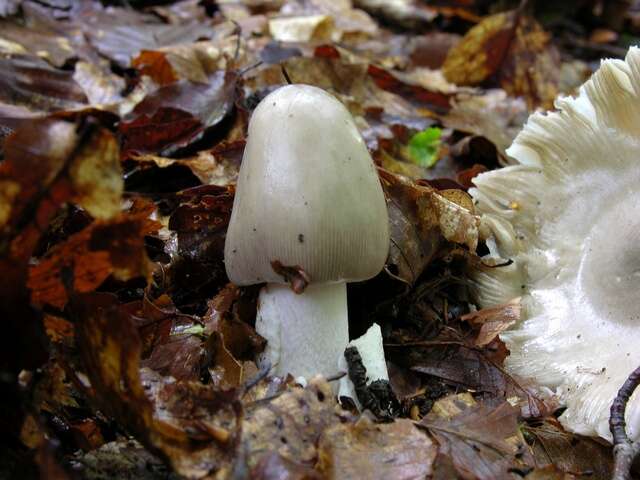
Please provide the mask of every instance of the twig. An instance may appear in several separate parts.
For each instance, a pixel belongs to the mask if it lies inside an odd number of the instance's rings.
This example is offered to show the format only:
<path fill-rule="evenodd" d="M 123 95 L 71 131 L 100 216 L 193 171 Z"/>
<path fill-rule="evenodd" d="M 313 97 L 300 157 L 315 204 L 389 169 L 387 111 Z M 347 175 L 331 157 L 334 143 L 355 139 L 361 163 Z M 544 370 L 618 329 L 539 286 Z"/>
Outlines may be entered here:
<path fill-rule="evenodd" d="M 640 444 L 632 441 L 627 437 L 626 428 L 625 413 L 629 399 L 640 383 L 640 366 L 629 375 L 629 376 L 618 392 L 618 393 L 611 406 L 609 423 L 611 432 L 613 437 L 614 469 L 613 480 L 628 480 L 630 477 L 630 471 L 634 458 L 640 451 Z"/>

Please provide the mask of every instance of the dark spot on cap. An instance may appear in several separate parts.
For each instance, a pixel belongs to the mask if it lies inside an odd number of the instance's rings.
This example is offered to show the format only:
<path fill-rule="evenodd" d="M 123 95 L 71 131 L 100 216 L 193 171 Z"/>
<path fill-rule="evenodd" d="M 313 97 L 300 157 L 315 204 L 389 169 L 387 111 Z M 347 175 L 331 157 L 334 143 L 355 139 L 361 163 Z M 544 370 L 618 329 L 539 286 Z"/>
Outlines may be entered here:
<path fill-rule="evenodd" d="M 298 234 L 298 240 L 301 244 L 302 243 L 304 242 L 304 235 L 302 234 Z"/>

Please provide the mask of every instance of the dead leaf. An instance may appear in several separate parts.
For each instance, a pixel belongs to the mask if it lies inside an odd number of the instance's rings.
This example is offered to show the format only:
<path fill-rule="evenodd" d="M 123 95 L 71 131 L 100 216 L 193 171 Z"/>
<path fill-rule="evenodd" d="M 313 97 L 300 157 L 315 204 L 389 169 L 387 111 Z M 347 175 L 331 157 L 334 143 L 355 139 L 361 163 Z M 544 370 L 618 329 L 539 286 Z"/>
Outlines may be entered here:
<path fill-rule="evenodd" d="M 148 369 L 140 370 L 141 342 L 130 316 L 122 309 L 113 295 L 102 293 L 87 293 L 73 298 L 72 308 L 77 325 L 78 344 L 91 386 L 91 396 L 105 413 L 117 419 L 150 449 L 164 457 L 178 473 L 193 478 L 200 478 L 221 467 L 230 452 L 222 447 L 229 444 L 238 427 L 231 395 L 217 392 L 208 386 L 192 382 L 177 382 L 171 379 L 166 380 Z"/>
<path fill-rule="evenodd" d="M 142 50 L 132 61 L 132 66 L 138 70 L 141 74 L 150 76 L 155 82 L 162 86 L 181 80 L 188 80 L 195 83 L 208 83 L 210 75 L 217 70 L 224 70 L 232 57 L 237 54 L 236 50 L 238 46 L 236 40 L 232 37 L 227 37 L 222 41 L 202 41 L 189 44 L 172 45 L 154 50 Z"/>
<path fill-rule="evenodd" d="M 518 427 L 518 410 L 505 402 L 492 407 L 482 403 L 476 403 L 469 393 L 453 395 L 437 401 L 432 410 L 419 424 L 426 428 L 440 445 L 441 452 L 450 457 L 457 472 L 463 478 L 472 478 L 482 480 L 511 479 L 510 469 L 528 467 L 532 461 L 527 445 Z"/>
<path fill-rule="evenodd" d="M 160 168 L 164 168 L 174 165 L 181 165 L 189 168 L 198 179 L 205 185 L 215 185 L 223 187 L 231 184 L 235 184 L 237 179 L 239 168 L 244 150 L 245 140 L 241 140 L 230 142 L 223 142 L 208 150 L 199 151 L 194 157 L 175 159 L 149 154 L 130 154 L 129 158 L 139 162 L 152 162 Z"/>
<path fill-rule="evenodd" d="M 558 53 L 550 42 L 550 37 L 535 20 L 519 10 L 515 10 L 486 17 L 463 37 L 462 41 L 451 49 L 443 66 L 443 72 L 448 80 L 459 85 L 479 85 L 494 82 L 494 86 L 499 86 L 514 96 L 525 96 L 531 110 L 539 105 L 545 108 L 552 108 L 552 103 L 558 92 L 560 63 Z"/>
<path fill-rule="evenodd" d="M 458 202 L 466 204 L 463 206 L 448 199 L 440 192 L 428 186 L 416 184 L 384 170 L 380 170 L 386 193 L 390 200 L 389 208 L 392 244 L 388 262 L 397 266 L 399 277 L 409 283 L 414 283 L 439 250 L 440 246 L 444 240 L 464 244 L 474 253 L 477 244 L 479 220 L 469 209 L 470 203 L 461 199 L 468 195 L 461 191 L 455 194 Z"/>
<path fill-rule="evenodd" d="M 295 462 L 275 452 L 271 452 L 264 455 L 256 466 L 251 470 L 251 478 L 258 480 L 319 480 L 322 478 L 319 473 L 309 466 L 305 466 Z"/>
<path fill-rule="evenodd" d="M 435 19 L 437 12 L 431 8 L 414 0 L 401 0 L 390 2 L 383 0 L 355 0 L 354 4 L 359 7 L 375 16 L 380 16 L 387 21 L 406 28 L 412 28 L 423 27 Z"/>
<path fill-rule="evenodd" d="M 475 345 L 481 347 L 485 346 L 492 342 L 501 333 L 509 328 L 520 320 L 521 310 L 520 298 L 516 298 L 508 303 L 494 307 L 487 308 L 464 315 L 459 319 L 480 327 L 479 334 L 475 341 Z"/>
<path fill-rule="evenodd" d="M 383 424 L 374 424 L 365 417 L 361 417 L 357 423 L 334 426 L 326 431 L 321 438 L 319 446 L 319 469 L 326 479 L 407 479 L 425 478 L 433 473 L 432 466 L 438 450 L 437 445 L 427 436 L 418 430 L 413 421 L 406 419 L 398 419 L 391 423 Z"/>
<path fill-rule="evenodd" d="M 579 478 L 587 475 L 595 480 L 606 480 L 611 478 L 612 472 L 612 455 L 610 446 L 594 438 L 583 437 L 566 432 L 555 418 L 550 418 L 542 422 L 524 426 L 523 432 L 531 446 L 537 465 L 543 466 L 548 465 L 553 465 L 559 470 L 567 474 L 572 474 Z"/>
<path fill-rule="evenodd" d="M 111 275 L 120 280 L 127 280 L 137 277 L 146 278 L 150 273 L 150 267 L 144 246 L 144 237 L 159 227 L 145 218 L 124 216 L 105 222 L 96 222 L 80 232 L 72 236 L 65 242 L 56 246 L 36 265 L 29 269 L 28 287 L 31 291 L 32 302 L 39 305 L 48 304 L 62 309 L 68 301 L 67 287 L 71 287 L 75 292 L 84 293 L 93 291 Z"/>
<path fill-rule="evenodd" d="M 0 57 L 0 102 L 26 107 L 30 111 L 36 113 L 44 113 L 65 110 L 74 110 L 84 108 L 87 104 L 87 98 L 85 94 L 73 78 L 73 73 L 53 68 L 44 61 L 37 58 L 21 56 L 6 59 Z"/>
<path fill-rule="evenodd" d="M 165 86 L 148 95 L 120 125 L 119 129 L 123 137 L 123 151 L 156 152 L 165 156 L 185 147 L 202 137 L 205 131 L 221 122 L 231 111 L 234 105 L 237 74 L 231 71 L 220 70 L 210 75 L 207 83 L 197 83 L 182 81 Z"/>

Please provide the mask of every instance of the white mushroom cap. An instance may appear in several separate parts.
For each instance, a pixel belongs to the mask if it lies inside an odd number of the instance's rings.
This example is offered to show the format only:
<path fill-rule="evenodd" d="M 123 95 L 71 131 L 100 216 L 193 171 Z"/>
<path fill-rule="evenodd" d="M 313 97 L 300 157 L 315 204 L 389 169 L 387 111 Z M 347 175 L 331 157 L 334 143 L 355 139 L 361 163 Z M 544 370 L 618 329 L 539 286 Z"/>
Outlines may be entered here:
<path fill-rule="evenodd" d="M 389 248 L 388 214 L 380 182 L 372 160 L 349 112 L 336 98 L 319 88 L 306 85 L 290 85 L 281 88 L 267 96 L 254 111 L 249 127 L 248 138 L 240 171 L 235 199 L 225 247 L 226 270 L 230 279 L 238 285 L 262 283 L 283 283 L 284 279 L 272 269 L 271 261 L 279 261 L 282 265 L 301 267 L 310 277 L 312 282 L 359 281 L 373 277 L 383 268 Z"/>
<path fill-rule="evenodd" d="M 561 98 L 556 101 L 557 112 L 532 115 L 508 152 L 519 164 L 481 175 L 475 181 L 477 188 L 471 191 L 483 216 L 483 226 L 494 235 L 489 241 L 491 256 L 514 261 L 508 266 L 481 269 L 474 274 L 479 302 L 484 306 L 501 303 L 524 293 L 525 321 L 503 336 L 511 352 L 506 364 L 511 372 L 555 389 L 568 408 L 559 420 L 571 431 L 610 439 L 608 420 L 611 402 L 629 374 L 640 364 L 640 167 L 640 49 L 631 48 L 625 60 L 606 60 L 575 98 Z M 640 402 L 634 394 L 627 410 L 627 423 L 631 438 L 640 437 Z"/>

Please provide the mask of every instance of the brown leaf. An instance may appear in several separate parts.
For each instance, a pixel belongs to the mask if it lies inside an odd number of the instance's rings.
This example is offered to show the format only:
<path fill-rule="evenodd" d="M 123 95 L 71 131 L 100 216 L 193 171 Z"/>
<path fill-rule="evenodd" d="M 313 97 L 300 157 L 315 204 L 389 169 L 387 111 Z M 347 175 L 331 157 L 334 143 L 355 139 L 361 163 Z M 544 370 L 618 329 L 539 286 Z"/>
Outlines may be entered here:
<path fill-rule="evenodd" d="M 7 343 L 2 349 L 3 365 L 12 365 L 19 369 L 36 366 L 44 360 L 44 336 L 39 313 L 30 307 L 27 287 L 28 263 L 43 233 L 60 207 L 65 203 L 76 199 L 82 201 L 86 209 L 101 217 L 107 217 L 119 209 L 120 198 L 118 193 L 122 188 L 117 152 L 113 148 L 115 141 L 109 133 L 100 129 L 89 119 L 82 121 L 79 126 L 67 122 L 48 119 L 32 121 L 9 136 L 4 143 L 5 156 L 0 168 L 0 267 L 5 279 L 0 288 L 0 318 L 6 318 L 4 339 Z M 99 171 L 106 175 L 105 182 L 95 187 L 95 193 L 88 190 Z M 108 204 L 116 198 L 116 205 Z"/>
<path fill-rule="evenodd" d="M 480 330 L 478 336 L 475 341 L 475 345 L 481 347 L 485 346 L 492 342 L 501 333 L 509 328 L 520 320 L 521 310 L 520 298 L 516 298 L 508 303 L 494 307 L 487 308 L 464 315 L 460 319 L 468 322 L 475 326 L 479 326 Z"/>
<path fill-rule="evenodd" d="M 251 405 L 245 407 L 246 411 L 243 427 L 243 439 L 249 440 L 247 455 L 249 466 L 253 467 L 259 458 L 257 452 L 276 451 L 285 458 L 304 465 L 314 465 L 318 457 L 318 446 L 324 432 L 330 427 L 352 420 L 351 414 L 337 410 L 331 387 L 325 380 L 317 378 L 312 380 L 307 388 L 293 388 L 268 402 L 258 400 Z"/>
<path fill-rule="evenodd" d="M 510 469 L 527 467 L 532 461 L 525 441 L 518 427 L 518 410 L 505 402 L 493 407 L 482 403 L 477 404 L 469 393 L 448 396 L 437 401 L 432 410 L 419 424 L 426 427 L 440 445 L 442 453 L 450 457 L 459 475 L 463 478 L 472 478 L 481 480 L 512 479 Z"/>
<path fill-rule="evenodd" d="M 321 438 L 319 446 L 319 469 L 327 479 L 409 479 L 424 478 L 432 474 L 432 467 L 438 448 L 430 438 L 418 430 L 413 422 L 407 419 L 399 419 L 387 424 L 375 424 L 363 416 L 357 423 L 334 426 L 326 431 Z"/>
<path fill-rule="evenodd" d="M 205 185 L 227 186 L 236 182 L 245 144 L 243 140 L 228 142 L 223 142 L 208 150 L 199 151 L 196 156 L 179 159 L 175 159 L 149 154 L 130 154 L 129 158 L 138 162 L 152 162 L 160 168 L 165 168 L 175 164 L 187 167 Z"/>
<path fill-rule="evenodd" d="M 41 58 L 56 67 L 61 67 L 72 58 L 76 56 L 74 49 L 68 39 L 48 29 L 31 25 L 29 27 L 20 25 L 16 22 L 7 20 L 0 20 L 0 40 L 5 44 L 4 49 L 10 46 L 10 50 L 12 54 L 25 54 L 29 53 L 32 56 Z"/>
<path fill-rule="evenodd" d="M 177 382 L 173 379 L 165 380 L 153 371 L 146 369 L 140 370 L 141 342 L 130 315 L 123 310 L 113 295 L 102 293 L 88 293 L 73 297 L 72 308 L 77 325 L 78 344 L 86 372 L 91 383 L 91 396 L 102 411 L 116 419 L 150 449 L 165 458 L 179 474 L 194 478 L 200 478 L 221 467 L 231 452 L 226 447 L 232 442 L 237 426 L 232 395 L 217 392 L 208 386 L 192 382 Z"/>
<path fill-rule="evenodd" d="M 158 152 L 162 155 L 168 155 L 200 139 L 206 130 L 220 123 L 233 109 L 236 93 L 236 83 L 238 76 L 235 72 L 220 70 L 208 76 L 206 83 L 196 83 L 185 81 L 169 84 L 148 95 L 120 125 L 119 129 L 123 137 L 123 151 Z"/>
<path fill-rule="evenodd" d="M 612 461 L 613 457 L 610 445 L 605 444 L 597 439 L 579 436 L 565 431 L 556 419 L 550 418 L 540 423 L 525 426 L 523 430 L 526 437 L 529 441 L 537 466 L 553 465 L 562 472 L 575 475 L 580 478 L 587 475 L 595 480 L 603 480 L 610 479 L 612 474 Z"/>
<path fill-rule="evenodd" d="M 438 252 L 444 240 L 467 245 L 470 250 L 474 253 L 478 240 L 478 219 L 468 208 L 471 204 L 467 200 L 468 195 L 462 191 L 448 194 L 459 203 L 446 198 L 447 193 L 440 192 L 426 185 L 420 185 L 381 169 L 380 173 L 386 193 L 390 200 L 389 207 L 392 240 L 389 262 L 397 266 L 399 277 L 409 283 L 415 282 L 425 268 Z"/>
<path fill-rule="evenodd" d="M 42 60 L 31 57 L 18 56 L 13 58 L 0 58 L 0 102 L 26 107 L 30 112 L 43 113 L 84 108 L 87 104 L 88 100 L 84 92 L 74 80 L 71 72 L 55 69 Z"/>
<path fill-rule="evenodd" d="M 157 16 L 130 9 L 111 6 L 105 8 L 98 4 L 89 4 L 84 7 L 83 15 L 78 15 L 75 21 L 75 26 L 81 28 L 88 41 L 92 45 L 103 55 L 116 63 L 123 68 L 129 68 L 131 59 L 143 50 L 156 50 L 162 47 L 181 44 L 189 44 L 205 38 L 214 40 L 228 36 L 233 32 L 234 26 L 228 22 L 223 22 L 214 26 L 208 18 L 204 23 L 193 19 L 183 19 L 179 24 L 164 24 Z"/>
<path fill-rule="evenodd" d="M 311 467 L 302 465 L 284 457 L 275 452 L 271 452 L 264 455 L 258 464 L 251 470 L 251 478 L 257 480 L 320 480 L 322 477 Z"/>
<path fill-rule="evenodd" d="M 485 393 L 501 398 L 506 396 L 508 390 L 513 380 L 509 377 L 499 368 L 485 357 L 482 352 L 466 347 L 461 347 L 444 358 L 425 358 L 411 368 L 414 371 L 444 379 L 447 383 L 452 383 L 473 391 Z"/>
<path fill-rule="evenodd" d="M 451 95 L 437 91 L 431 91 L 421 86 L 411 84 L 403 82 L 387 71 L 371 64 L 368 69 L 368 73 L 372 78 L 377 86 L 382 89 L 399 95 L 416 104 L 439 114 L 447 113 L 451 107 Z"/>
<path fill-rule="evenodd" d="M 142 74 L 150 76 L 155 82 L 162 86 L 184 79 L 193 82 L 207 84 L 210 74 L 217 70 L 225 68 L 227 63 L 226 59 L 234 55 L 237 44 L 236 39 L 228 36 L 224 42 L 216 41 L 203 41 L 187 44 L 174 45 L 153 50 L 142 50 L 132 61 L 132 66 Z"/>
<path fill-rule="evenodd" d="M 266 341 L 257 334 L 248 322 L 255 319 L 257 300 L 257 290 L 252 293 L 249 289 L 241 288 L 229 283 L 209 302 L 207 311 L 203 318 L 206 333 L 211 334 L 216 332 L 222 336 L 224 347 L 235 359 L 252 360 L 255 354 L 263 350 Z"/>
<path fill-rule="evenodd" d="M 54 247 L 40 262 L 29 269 L 28 287 L 31 291 L 32 302 L 39 305 L 48 304 L 62 309 L 68 301 L 68 285 L 76 292 L 83 293 L 93 291 L 111 275 L 120 280 L 127 280 L 137 277 L 147 277 L 150 273 L 150 268 L 144 245 L 144 236 L 157 229 L 159 225 L 149 221 L 144 217 L 122 215 L 114 220 L 105 222 L 95 222 L 80 232 L 71 236 L 68 240 Z"/>
<path fill-rule="evenodd" d="M 559 55 L 550 43 L 550 37 L 535 20 L 519 10 L 515 10 L 486 17 L 477 25 L 467 32 L 463 40 L 451 49 L 443 66 L 443 72 L 448 80 L 459 85 L 476 85 L 494 82 L 512 95 L 525 97 L 531 109 L 537 107 L 552 108 L 552 102 L 558 93 L 559 77 Z"/>

